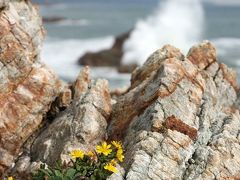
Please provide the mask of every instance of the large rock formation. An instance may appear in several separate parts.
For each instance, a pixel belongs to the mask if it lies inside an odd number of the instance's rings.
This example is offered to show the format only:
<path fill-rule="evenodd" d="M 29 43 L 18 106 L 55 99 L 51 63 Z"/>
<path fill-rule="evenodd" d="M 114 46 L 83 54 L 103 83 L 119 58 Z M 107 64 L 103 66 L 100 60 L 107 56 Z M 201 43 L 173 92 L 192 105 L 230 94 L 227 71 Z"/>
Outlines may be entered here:
<path fill-rule="evenodd" d="M 122 140 L 125 147 L 125 162 L 119 166 L 119 173 L 112 175 L 109 179 L 119 180 L 124 179 L 132 180 L 185 179 L 240 179 L 240 116 L 239 112 L 240 94 L 236 80 L 236 73 L 225 65 L 217 62 L 216 50 L 210 42 L 204 42 L 191 48 L 186 57 L 175 47 L 168 45 L 152 54 L 142 67 L 137 68 L 132 74 L 131 85 L 126 91 L 113 93 L 115 99 L 111 99 L 107 80 L 91 80 L 89 74 L 89 68 L 84 68 L 73 85 L 67 86 L 60 81 L 53 72 L 40 62 L 39 57 L 40 46 L 43 38 L 43 30 L 40 19 L 36 10 L 29 1 L 13 0 L 5 0 L 0 2 L 0 157 L 0 176 L 1 180 L 9 172 L 18 179 L 27 179 L 23 173 L 28 173 L 39 161 L 52 165 L 59 159 L 64 160 L 69 160 L 68 152 L 77 147 L 87 151 L 94 148 L 97 143 L 105 138 Z M 50 121 L 40 128 L 44 117 Z"/>
<path fill-rule="evenodd" d="M 124 166 L 126 173 L 122 179 L 134 180 L 161 179 L 229 179 L 240 178 L 240 117 L 238 108 L 235 104 L 237 99 L 237 90 L 236 76 L 235 72 L 224 65 L 216 62 L 216 50 L 210 42 L 205 42 L 191 48 L 187 57 L 184 57 L 179 50 L 169 45 L 165 46 L 150 56 L 143 66 L 134 71 L 132 75 L 131 86 L 128 92 L 117 99 L 116 103 L 113 107 L 112 118 L 108 130 L 109 137 L 114 139 L 119 138 L 123 140 L 126 150 L 126 159 Z"/>
<path fill-rule="evenodd" d="M 51 103 L 59 93 L 61 91 L 62 83 L 58 80 L 57 75 L 39 61 L 39 52 L 44 32 L 42 27 L 41 20 L 35 7 L 28 1 L 10 0 L 12 1 L 2 0 L 0 3 L 0 178 L 6 168 L 10 167 L 21 150 L 20 149 L 25 141 L 28 139 L 39 126 Z"/>
<path fill-rule="evenodd" d="M 59 158 L 63 161 L 69 161 L 69 152 L 75 149 L 81 149 L 87 151 L 94 149 L 95 146 L 106 137 L 106 133 L 107 121 L 110 115 L 111 111 L 111 99 L 107 81 L 99 79 L 95 81 L 91 81 L 89 74 L 89 69 L 85 68 L 80 74 L 73 87 L 74 91 L 74 97 L 73 101 L 69 107 L 56 118 L 50 126 L 37 137 L 32 147 L 31 152 L 32 160 L 45 162 L 50 165 L 54 165 Z"/>

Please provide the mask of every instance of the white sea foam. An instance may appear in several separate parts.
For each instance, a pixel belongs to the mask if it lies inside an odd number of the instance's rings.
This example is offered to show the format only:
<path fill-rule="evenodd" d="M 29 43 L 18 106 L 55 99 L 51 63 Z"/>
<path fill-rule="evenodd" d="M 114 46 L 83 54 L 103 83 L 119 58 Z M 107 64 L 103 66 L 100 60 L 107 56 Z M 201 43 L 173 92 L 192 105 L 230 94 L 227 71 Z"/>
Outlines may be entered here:
<path fill-rule="evenodd" d="M 89 20 L 85 19 L 77 19 L 79 20 L 73 19 L 66 19 L 62 20 L 56 23 L 57 24 L 63 26 L 87 26 L 91 24 Z"/>
<path fill-rule="evenodd" d="M 190 46 L 200 40 L 202 33 L 204 29 L 204 13 L 202 5 L 199 0 L 169 0 L 160 2 L 158 7 L 153 14 L 149 16 L 146 20 L 142 20 L 138 21 L 132 34 L 128 41 L 124 44 L 124 48 L 125 54 L 123 58 L 123 63 L 127 64 L 131 63 L 135 63 L 142 64 L 150 54 L 159 48 L 166 44 L 171 44 L 182 49 L 186 53 Z"/>
<path fill-rule="evenodd" d="M 85 52 L 89 51 L 94 52 L 107 48 L 109 48 L 112 46 L 114 39 L 113 37 L 105 37 L 103 38 L 90 39 L 82 40 L 73 39 L 68 40 L 64 40 L 48 38 L 44 44 L 42 53 L 42 57 L 43 61 L 51 67 L 63 78 L 67 80 L 74 80 L 78 74 L 80 69 L 78 65 L 77 64 L 77 59 L 82 56 Z"/>
<path fill-rule="evenodd" d="M 217 55 L 218 53 L 219 60 L 231 66 L 231 67 L 238 68 L 239 71 L 240 65 L 240 58 L 239 60 L 240 55 L 239 51 L 240 47 L 240 38 L 234 38 L 228 37 L 230 38 L 224 37 L 226 38 L 221 38 L 213 39 L 211 40 L 215 46 L 217 50 Z"/>
<path fill-rule="evenodd" d="M 213 39 L 212 41 L 216 47 L 220 54 L 221 53 L 223 55 L 228 53 L 229 51 L 234 50 L 240 49 L 240 38 L 228 38 L 227 37 L 223 38 Z M 239 55 L 239 50 L 238 53 Z"/>

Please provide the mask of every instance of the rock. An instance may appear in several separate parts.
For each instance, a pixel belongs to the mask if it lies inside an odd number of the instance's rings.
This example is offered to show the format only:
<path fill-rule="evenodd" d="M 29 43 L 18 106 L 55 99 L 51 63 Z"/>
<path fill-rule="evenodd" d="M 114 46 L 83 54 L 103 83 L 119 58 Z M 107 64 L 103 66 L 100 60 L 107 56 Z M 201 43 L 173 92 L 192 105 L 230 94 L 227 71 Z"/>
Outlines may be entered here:
<path fill-rule="evenodd" d="M 74 99 L 77 99 L 81 97 L 82 93 L 87 91 L 90 83 L 91 83 L 90 74 L 90 70 L 88 66 L 86 67 L 82 70 L 74 84 L 74 89 L 73 87 L 74 95 L 73 93 Z"/>
<path fill-rule="evenodd" d="M 66 19 L 67 18 L 54 16 L 52 17 L 43 17 L 42 19 L 44 24 L 45 23 L 57 23 L 62 21 Z"/>
<path fill-rule="evenodd" d="M 39 57 L 40 53 L 40 49 L 44 34 L 42 23 L 37 10 L 30 1 L 13 1 L 3 0 L 0 4 L 0 87 L 0 168 L 0 178 L 3 175 L 5 170 L 11 166 L 19 154 L 21 154 L 21 147 L 25 142 L 39 127 L 52 102 L 53 102 L 60 92 L 63 84 L 53 72 L 41 62 Z"/>
<path fill-rule="evenodd" d="M 58 117 L 37 137 L 32 147 L 31 152 L 31 156 L 33 161 L 41 161 L 46 163 L 49 165 L 55 165 L 55 162 L 59 159 L 68 162 L 70 157 L 69 156 L 69 152 L 75 149 L 81 149 L 86 151 L 91 150 L 101 141 L 105 138 L 106 133 L 107 121 L 110 115 L 111 111 L 111 99 L 107 80 L 101 80 L 91 81 L 89 75 L 89 71 L 86 67 L 80 74 L 73 87 L 74 91 L 74 98 L 71 104 L 64 112 L 60 113 Z"/>
<path fill-rule="evenodd" d="M 189 51 L 188 55 L 187 56 L 190 61 L 194 64 L 197 65 L 200 70 L 202 70 L 206 68 L 216 61 L 216 50 L 214 46 L 212 46 L 210 42 L 206 42 L 206 43 L 201 44 L 197 46 L 193 46 Z"/>
<path fill-rule="evenodd" d="M 23 179 L 27 177 L 27 173 L 25 172 L 31 172 L 29 171 L 28 171 L 30 166 L 31 166 L 31 158 L 27 155 L 23 155 L 19 157 L 18 160 L 14 166 L 14 167 L 11 172 L 12 176 L 13 174 L 17 174 L 19 175 L 18 177 L 19 179 Z M 39 167 L 40 169 L 40 166 Z"/>
<path fill-rule="evenodd" d="M 161 49 L 156 51 L 144 64 L 132 73 L 131 86 L 126 93 L 116 99 L 108 128 L 108 135 L 110 139 L 121 139 L 124 143 L 126 154 L 125 161 L 123 165 L 126 173 L 121 177 L 128 180 L 147 179 L 227 179 L 240 178 L 239 174 L 240 170 L 240 117 L 238 108 L 237 94 L 238 88 L 235 73 L 231 69 L 224 65 L 217 62 L 215 47 L 210 42 L 204 42 L 191 48 L 187 56 L 182 55 L 179 50 L 169 45 L 165 46 Z"/>
<path fill-rule="evenodd" d="M 128 91 L 128 87 L 126 86 L 124 87 L 123 87 L 111 90 L 111 98 L 114 99 L 115 99 L 124 94 Z"/>
<path fill-rule="evenodd" d="M 135 69 L 136 65 L 134 64 L 127 66 L 129 65 L 121 65 L 121 61 L 123 54 L 123 45 L 126 40 L 129 36 L 131 32 L 132 31 L 129 31 L 125 33 L 116 37 L 115 41 L 113 45 L 110 49 L 99 51 L 101 52 L 91 53 L 93 52 L 88 52 L 81 57 L 78 61 L 79 64 L 82 65 L 96 66 L 98 67 L 102 66 L 119 67 L 119 71 L 121 72 L 128 73 Z"/>
<path fill-rule="evenodd" d="M 50 121 L 54 119 L 60 112 L 65 110 L 70 104 L 72 101 L 72 93 L 71 86 L 66 84 L 67 85 L 63 85 L 63 87 L 59 95 L 55 100 L 56 101 L 52 102 L 51 106 L 48 112 L 47 113 L 47 120 Z"/>
<path fill-rule="evenodd" d="M 30 1 L 5 0 L 0 2 L 0 127 L 0 178 L 3 179 L 11 174 L 18 179 L 26 179 L 30 172 L 38 169 L 42 162 L 53 166 L 57 160 L 69 161 L 69 151 L 80 148 L 85 151 L 92 150 L 101 140 L 119 139 L 123 141 L 125 152 L 125 162 L 117 166 L 119 173 L 111 175 L 108 179 L 146 180 L 173 179 L 199 180 L 204 179 L 240 179 L 240 93 L 236 78 L 236 73 L 225 65 L 217 62 L 216 50 L 210 42 L 204 42 L 191 48 L 186 57 L 175 47 L 167 45 L 153 53 L 143 65 L 134 70 L 131 79 L 131 87 L 114 91 L 111 98 L 107 81 L 101 79 L 91 80 L 89 67 L 84 68 L 73 85 L 67 85 L 59 80 L 55 73 L 40 62 L 39 54 L 44 32 L 38 12 Z M 113 49 L 121 50 L 125 38 L 121 38 L 114 44 Z"/>

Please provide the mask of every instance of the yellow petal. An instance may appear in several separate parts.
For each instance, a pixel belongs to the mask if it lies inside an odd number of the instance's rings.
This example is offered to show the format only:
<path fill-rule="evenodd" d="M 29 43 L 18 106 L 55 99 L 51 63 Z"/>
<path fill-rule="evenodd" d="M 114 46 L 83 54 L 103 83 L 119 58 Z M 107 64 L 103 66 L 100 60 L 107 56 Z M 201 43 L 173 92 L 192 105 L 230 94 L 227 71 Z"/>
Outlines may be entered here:
<path fill-rule="evenodd" d="M 94 155 L 95 154 L 91 151 L 90 151 L 86 154 L 90 157 L 93 157 Z"/>
<path fill-rule="evenodd" d="M 73 150 L 70 154 L 72 158 L 75 158 L 73 159 L 78 158 L 83 159 L 84 157 L 84 152 L 80 150 Z"/>
<path fill-rule="evenodd" d="M 105 165 L 104 168 L 105 169 L 111 172 L 116 173 L 117 173 L 117 168 L 111 164 L 109 163 Z"/>

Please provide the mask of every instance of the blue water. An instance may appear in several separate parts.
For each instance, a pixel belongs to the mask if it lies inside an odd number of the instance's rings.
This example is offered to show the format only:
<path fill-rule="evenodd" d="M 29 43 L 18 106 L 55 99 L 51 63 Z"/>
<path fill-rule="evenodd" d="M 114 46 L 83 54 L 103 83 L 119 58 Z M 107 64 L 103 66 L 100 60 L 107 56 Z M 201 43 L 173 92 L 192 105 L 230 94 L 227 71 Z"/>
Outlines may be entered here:
<path fill-rule="evenodd" d="M 44 25 L 47 31 L 47 37 L 43 49 L 43 60 L 59 73 L 62 78 L 66 80 L 73 80 L 77 75 L 80 68 L 76 63 L 78 58 L 87 51 L 91 50 L 95 51 L 106 48 L 111 46 L 114 36 L 127 31 L 133 28 L 138 20 L 145 20 L 157 6 L 159 1 L 157 0 L 66 0 L 33 0 L 40 3 L 40 11 L 43 16 L 48 17 L 62 17 L 67 18 L 63 21 L 58 23 L 46 24 Z M 204 22 L 203 33 L 201 39 L 207 39 L 213 42 L 217 47 L 220 61 L 226 63 L 240 72 L 240 55 L 239 51 L 240 47 L 240 6 L 220 6 L 203 3 L 205 17 Z M 127 85 L 129 80 L 130 75 L 120 75 L 115 70 L 107 68 L 93 69 L 93 77 L 103 77 L 108 79 L 112 87 Z M 177 30 L 179 22 L 175 22 Z"/>
<path fill-rule="evenodd" d="M 137 20 L 146 16 L 151 12 L 154 6 L 158 2 L 155 0 L 135 0 L 127 1 L 99 0 L 91 0 L 89 1 L 79 1 L 72 3 L 60 3 L 54 6 L 46 6 L 41 9 L 42 14 L 49 17 L 54 16 L 65 17 L 69 19 L 76 20 L 86 20 L 90 23 L 86 26 L 82 25 L 82 26 L 71 25 L 67 26 L 61 26 L 54 24 L 45 24 L 50 37 L 71 38 L 78 38 L 80 39 L 101 37 L 111 35 L 117 35 L 128 30 L 132 28 Z"/>

